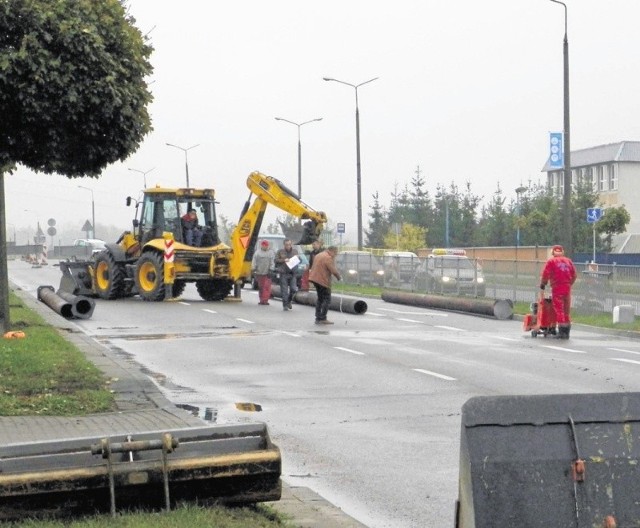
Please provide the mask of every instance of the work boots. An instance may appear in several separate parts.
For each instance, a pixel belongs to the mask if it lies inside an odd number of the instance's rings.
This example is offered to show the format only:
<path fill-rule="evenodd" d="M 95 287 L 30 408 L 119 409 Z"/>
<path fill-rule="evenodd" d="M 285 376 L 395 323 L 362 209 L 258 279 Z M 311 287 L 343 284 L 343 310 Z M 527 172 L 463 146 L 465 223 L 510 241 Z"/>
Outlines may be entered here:
<path fill-rule="evenodd" d="M 558 327 L 558 331 L 557 338 L 560 339 L 569 339 L 570 331 L 570 325 L 559 325 Z"/>

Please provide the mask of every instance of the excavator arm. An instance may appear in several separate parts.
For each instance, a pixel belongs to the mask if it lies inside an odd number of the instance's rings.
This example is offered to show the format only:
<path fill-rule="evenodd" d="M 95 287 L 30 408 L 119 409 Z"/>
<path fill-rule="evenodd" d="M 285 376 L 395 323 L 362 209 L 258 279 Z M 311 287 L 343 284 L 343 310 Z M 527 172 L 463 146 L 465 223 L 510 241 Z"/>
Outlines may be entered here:
<path fill-rule="evenodd" d="M 268 205 L 273 205 L 293 216 L 305 220 L 300 240 L 292 241 L 298 244 L 309 244 L 318 238 L 327 220 L 325 213 L 316 211 L 303 202 L 299 197 L 278 180 L 258 172 L 252 172 L 247 179 L 247 186 L 250 190 L 250 194 L 244 207 L 239 221 L 231 236 L 231 244 L 233 251 L 233 256 L 230 265 L 230 272 L 235 282 L 250 278 L 252 258 L 266 209 Z"/>

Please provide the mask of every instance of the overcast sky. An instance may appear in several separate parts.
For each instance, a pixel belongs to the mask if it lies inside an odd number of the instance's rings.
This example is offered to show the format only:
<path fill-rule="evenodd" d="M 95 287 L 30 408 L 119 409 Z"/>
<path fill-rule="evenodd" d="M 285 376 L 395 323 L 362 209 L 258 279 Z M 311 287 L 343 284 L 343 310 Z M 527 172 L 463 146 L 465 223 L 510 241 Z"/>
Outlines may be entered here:
<path fill-rule="evenodd" d="M 208 0 L 161 1 L 130 0 L 130 10 L 143 33 L 148 33 L 155 50 L 151 58 L 155 71 L 150 81 L 155 100 L 150 109 L 155 130 L 126 162 L 108 167 L 99 180 L 37 175 L 22 168 L 6 179 L 7 222 L 18 229 L 55 217 L 59 226 L 71 221 L 81 224 L 91 215 L 91 194 L 77 185 L 93 188 L 97 223 L 129 228 L 133 211 L 123 206 L 126 195 L 136 196 L 144 183 L 142 175 L 127 169 L 149 170 L 148 185 L 185 186 L 184 152 L 164 145 L 168 142 L 185 148 L 200 145 L 187 153 L 191 186 L 216 188 L 220 212 L 235 222 L 248 195 L 245 180 L 250 171 L 259 170 L 297 190 L 297 126 L 274 120 L 278 116 L 298 123 L 322 117 L 323 121 L 302 126 L 302 199 L 314 208 L 325 211 L 333 222 L 346 222 L 349 238 L 355 243 L 356 205 L 355 89 L 321 79 L 329 76 L 355 85 L 375 77 L 379 79 L 358 89 L 361 136 L 363 223 L 366 228 L 373 194 L 378 191 L 385 207 L 396 184 L 403 188 L 420 168 L 432 196 L 438 184 L 471 182 L 473 192 L 487 199 L 499 186 L 510 199 L 520 183 L 539 182 L 548 153 L 548 132 L 563 130 L 563 7 L 549 0 L 407 0 L 392 3 L 375 0 L 326 0 L 319 2 L 288 0 L 219 2 Z M 570 55 L 572 149 L 640 138 L 640 0 L 567 0 Z"/>

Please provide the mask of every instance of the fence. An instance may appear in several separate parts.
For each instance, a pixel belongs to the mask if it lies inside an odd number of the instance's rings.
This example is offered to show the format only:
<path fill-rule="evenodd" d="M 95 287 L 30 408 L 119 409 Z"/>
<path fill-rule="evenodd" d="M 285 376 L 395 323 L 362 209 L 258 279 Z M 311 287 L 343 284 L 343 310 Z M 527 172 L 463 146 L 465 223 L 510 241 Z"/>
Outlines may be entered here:
<path fill-rule="evenodd" d="M 347 284 L 379 286 L 420 293 L 445 293 L 449 295 L 467 295 L 524 302 L 528 303 L 535 301 L 539 291 L 540 275 L 546 260 L 504 260 L 456 259 L 457 264 L 449 264 L 448 279 L 444 281 L 445 274 L 437 266 L 431 270 L 426 259 L 414 257 L 379 257 L 361 252 L 351 260 L 341 262 L 338 258 L 338 266 Z M 575 262 L 578 278 L 572 290 L 572 312 L 582 314 L 611 313 L 616 305 L 632 305 L 636 315 L 640 315 L 640 266 L 609 264 L 594 264 Z"/>

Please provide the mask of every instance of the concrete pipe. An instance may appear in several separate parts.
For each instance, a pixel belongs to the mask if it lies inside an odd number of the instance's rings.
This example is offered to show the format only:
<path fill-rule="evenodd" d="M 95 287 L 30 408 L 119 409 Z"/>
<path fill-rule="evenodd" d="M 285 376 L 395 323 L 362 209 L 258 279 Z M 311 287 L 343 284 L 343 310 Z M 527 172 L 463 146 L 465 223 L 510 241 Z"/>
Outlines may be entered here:
<path fill-rule="evenodd" d="M 56 294 L 66 301 L 71 303 L 73 316 L 80 319 L 88 319 L 92 316 L 95 306 L 95 300 L 82 296 L 74 295 L 64 291 L 60 290 Z"/>
<path fill-rule="evenodd" d="M 366 313 L 368 306 L 366 302 L 360 299 L 354 299 L 332 294 L 331 301 L 329 307 L 330 310 L 338 311 L 357 315 Z M 306 291 L 297 291 L 293 299 L 297 303 L 312 306 L 316 305 L 317 296 L 316 292 Z M 280 287 L 272 285 L 272 297 L 281 298 Z"/>
<path fill-rule="evenodd" d="M 39 286 L 37 290 L 37 298 L 51 308 L 57 313 L 65 318 L 70 319 L 74 317 L 71 304 L 56 294 L 53 286 Z"/>
<path fill-rule="evenodd" d="M 465 312 L 482 315 L 491 316 L 501 320 L 511 319 L 513 316 L 513 303 L 509 300 L 498 300 L 443 296 L 394 291 L 386 291 L 382 293 L 382 299 L 387 302 L 454 311 Z"/>

